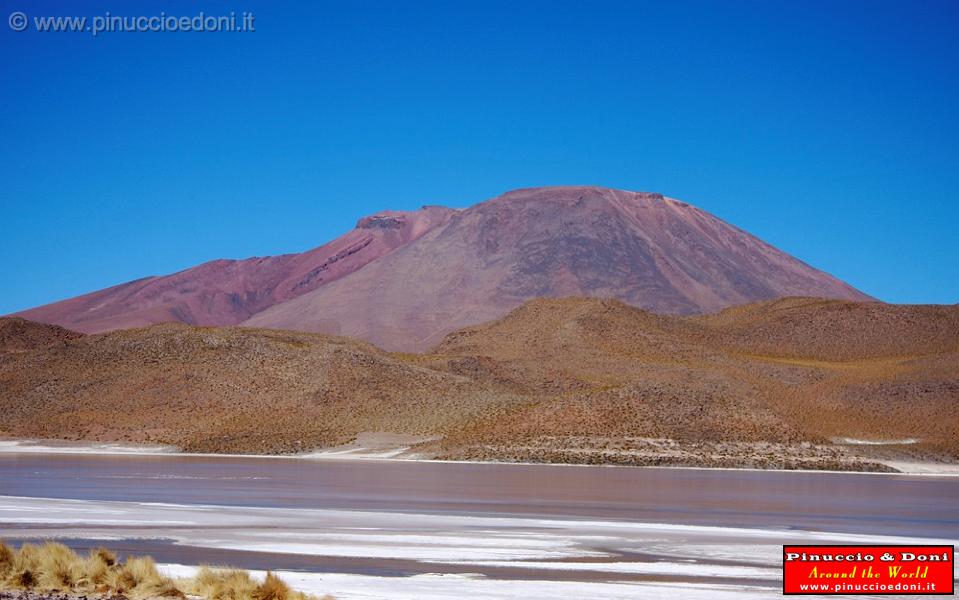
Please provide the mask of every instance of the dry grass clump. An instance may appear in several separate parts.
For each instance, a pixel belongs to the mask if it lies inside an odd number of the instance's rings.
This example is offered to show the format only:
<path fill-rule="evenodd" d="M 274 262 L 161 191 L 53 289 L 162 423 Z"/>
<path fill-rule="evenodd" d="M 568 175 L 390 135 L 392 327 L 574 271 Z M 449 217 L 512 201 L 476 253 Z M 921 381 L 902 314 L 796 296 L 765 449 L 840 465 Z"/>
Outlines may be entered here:
<path fill-rule="evenodd" d="M 188 595 L 201 596 L 210 600 L 316 600 L 315 597 L 293 590 L 281 579 L 268 571 L 265 578 L 261 583 L 256 581 L 245 571 L 230 569 L 213 569 L 205 566 L 191 579 L 179 582 Z M 332 600 L 331 596 L 324 596 L 321 600 Z"/>
<path fill-rule="evenodd" d="M 131 558 L 120 565 L 113 553 L 103 548 L 93 550 L 86 556 L 79 556 L 69 548 L 59 543 L 49 542 L 39 546 L 25 543 L 18 551 L 0 543 L 0 588 L 86 593 L 123 594 L 135 599 L 156 598 L 184 598 L 184 594 L 178 589 L 172 580 L 159 574 L 151 557 Z"/>
<path fill-rule="evenodd" d="M 188 594 L 212 600 L 318 600 L 314 597 L 290 589 L 286 583 L 270 572 L 262 582 L 255 581 L 246 571 L 232 570 L 214 570 L 203 566 L 194 578 L 175 581 L 160 574 L 153 559 L 149 557 L 132 557 L 119 564 L 115 554 L 103 548 L 94 549 L 86 556 L 80 556 L 62 544 L 50 542 L 41 545 L 25 544 L 17 551 L 0 542 L 0 589 L 50 591 L 112 595 L 121 594 L 135 600 L 166 598 L 184 599 Z"/>
<path fill-rule="evenodd" d="M 107 589 L 129 596 L 143 598 L 174 597 L 184 598 L 184 594 L 177 587 L 172 580 L 160 575 L 152 558 L 148 557 L 129 558 L 122 566 L 108 570 L 107 581 Z"/>
<path fill-rule="evenodd" d="M 216 570 L 203 566 L 193 578 L 185 583 L 187 593 L 207 598 L 211 600 L 247 600 L 251 598 L 256 586 L 248 572 L 237 570 Z"/>

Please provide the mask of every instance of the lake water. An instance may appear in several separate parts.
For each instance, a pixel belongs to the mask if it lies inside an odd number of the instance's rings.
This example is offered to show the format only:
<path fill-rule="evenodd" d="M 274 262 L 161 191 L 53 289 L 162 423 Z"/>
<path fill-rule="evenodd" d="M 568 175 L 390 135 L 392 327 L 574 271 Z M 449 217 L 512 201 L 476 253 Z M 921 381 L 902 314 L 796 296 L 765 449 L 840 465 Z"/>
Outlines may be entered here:
<path fill-rule="evenodd" d="M 0 538 L 15 542 L 56 537 L 79 549 L 105 544 L 126 553 L 150 553 L 173 573 L 189 572 L 189 566 L 204 563 L 281 571 L 298 586 L 343 598 L 554 598 L 561 595 L 580 598 L 769 598 L 781 596 L 781 545 L 785 543 L 871 543 L 911 541 L 953 543 L 959 538 L 959 478 L 924 476 L 383 461 L 227 457 L 51 454 L 0 453 Z"/>

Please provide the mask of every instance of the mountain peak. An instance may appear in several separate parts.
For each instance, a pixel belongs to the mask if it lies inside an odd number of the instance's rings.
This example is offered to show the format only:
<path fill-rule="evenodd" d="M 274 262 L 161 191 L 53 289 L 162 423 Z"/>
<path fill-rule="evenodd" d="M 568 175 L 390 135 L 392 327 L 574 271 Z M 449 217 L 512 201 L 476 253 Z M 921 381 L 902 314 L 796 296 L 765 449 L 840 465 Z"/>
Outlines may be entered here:
<path fill-rule="evenodd" d="M 530 298 L 574 296 L 615 299 L 658 313 L 688 314 L 711 312 L 732 305 L 790 295 L 807 295 L 863 300 L 869 297 L 705 212 L 655 192 L 632 192 L 592 186 L 519 188 L 455 213 L 449 221 L 412 243 L 350 275 L 289 302 L 272 307 L 252 317 L 246 324 L 263 327 L 295 328 L 360 337 L 394 350 L 422 350 L 438 343 L 452 329 L 501 317 Z"/>
<path fill-rule="evenodd" d="M 355 229 L 327 244 L 303 253 L 235 261 L 216 261 L 170 275 L 145 279 L 20 313 L 24 317 L 89 333 L 174 320 L 195 325 L 246 325 L 349 335 L 371 341 L 389 349 L 418 350 L 438 344 L 446 333 L 463 326 L 499 318 L 531 298 L 575 296 L 615 299 L 656 313 L 689 314 L 711 312 L 733 305 L 785 296 L 815 296 L 865 301 L 869 297 L 706 212 L 655 192 L 637 192 L 593 186 L 551 186 L 517 189 L 462 210 L 430 205 L 414 211 L 380 211 L 359 219 Z"/>
<path fill-rule="evenodd" d="M 400 229 L 410 226 L 416 227 L 431 223 L 438 220 L 442 221 L 456 211 L 455 209 L 437 205 L 424 205 L 420 209 L 412 211 L 405 211 L 385 210 L 360 218 L 356 225 L 356 229 Z"/>
<path fill-rule="evenodd" d="M 657 192 L 635 191 L 619 189 L 593 185 L 570 185 L 566 186 L 545 186 L 522 188 L 507 191 L 493 200 L 504 199 L 541 198 L 546 197 L 555 200 L 575 200 L 588 197 L 605 198 L 629 198 L 655 200 L 662 200 L 666 197 L 662 194 Z"/>

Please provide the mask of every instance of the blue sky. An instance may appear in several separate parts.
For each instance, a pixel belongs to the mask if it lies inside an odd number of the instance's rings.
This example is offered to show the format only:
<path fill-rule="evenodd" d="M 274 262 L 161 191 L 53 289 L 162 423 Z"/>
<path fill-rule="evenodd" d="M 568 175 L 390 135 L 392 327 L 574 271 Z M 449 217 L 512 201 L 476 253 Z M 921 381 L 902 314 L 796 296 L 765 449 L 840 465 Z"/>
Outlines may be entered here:
<path fill-rule="evenodd" d="M 385 208 L 406 209 L 436 203 L 464 207 L 510 189 L 535 185 L 590 184 L 659 192 L 691 202 L 887 302 L 959 303 L 959 115 L 959 2 L 951 1 L 511 2 L 62 2 L 0 0 L 0 168 L 2 314 L 152 274 L 173 272 L 213 258 L 233 258 L 308 250 L 350 229 L 360 216 Z M 62 33 L 12 32 L 6 21 L 13 10 L 36 15 L 192 15 L 254 12 L 255 33 Z"/>

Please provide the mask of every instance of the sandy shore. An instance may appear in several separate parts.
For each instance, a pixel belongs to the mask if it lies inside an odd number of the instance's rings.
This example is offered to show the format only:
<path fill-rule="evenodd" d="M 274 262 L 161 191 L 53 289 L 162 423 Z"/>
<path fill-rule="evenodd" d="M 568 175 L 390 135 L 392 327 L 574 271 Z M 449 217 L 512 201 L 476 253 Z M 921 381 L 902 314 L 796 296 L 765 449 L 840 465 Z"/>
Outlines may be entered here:
<path fill-rule="evenodd" d="M 888 466 L 897 472 L 853 471 L 833 471 L 829 469 L 761 469 L 746 467 L 655 466 L 609 465 L 559 462 L 494 461 L 466 460 L 438 460 L 415 449 L 415 445 L 435 440 L 440 438 L 376 432 L 363 432 L 349 444 L 290 455 L 220 454 L 185 453 L 172 446 L 152 446 L 115 443 L 71 442 L 52 440 L 0 440 L 0 453 L 71 454 L 193 456 L 222 457 L 250 457 L 295 460 L 383 460 L 462 463 L 531 464 L 567 467 L 654 468 L 677 469 L 710 469 L 744 471 L 823 472 L 859 473 L 865 475 L 898 475 L 959 476 L 959 464 L 928 461 L 902 460 L 879 457 L 863 456 L 862 459 Z"/>

